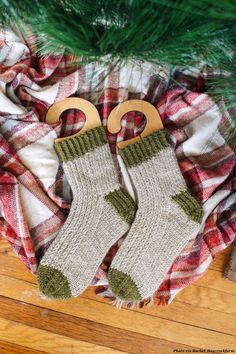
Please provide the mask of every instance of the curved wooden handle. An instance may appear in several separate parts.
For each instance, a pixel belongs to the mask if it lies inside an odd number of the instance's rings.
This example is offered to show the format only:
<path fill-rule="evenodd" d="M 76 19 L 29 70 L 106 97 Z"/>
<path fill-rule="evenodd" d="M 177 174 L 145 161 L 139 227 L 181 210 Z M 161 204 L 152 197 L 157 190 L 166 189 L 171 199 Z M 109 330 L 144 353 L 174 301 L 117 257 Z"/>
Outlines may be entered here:
<path fill-rule="evenodd" d="M 128 140 L 120 142 L 116 145 L 120 148 L 123 148 L 128 145 L 138 142 L 141 139 L 161 129 L 163 129 L 163 125 L 159 114 L 155 107 L 147 101 L 140 100 L 129 100 L 121 103 L 112 110 L 108 118 L 107 124 L 107 128 L 110 133 L 115 134 L 119 132 L 121 128 L 121 120 L 123 116 L 127 113 L 131 111 L 139 111 L 143 113 L 146 117 L 146 125 L 142 133 L 138 136 Z"/>
<path fill-rule="evenodd" d="M 81 111 L 85 114 L 86 118 L 85 123 L 83 127 L 79 132 L 72 135 L 68 137 L 58 138 L 54 142 L 59 142 L 67 139 L 73 137 L 77 136 L 93 128 L 101 126 L 101 122 L 99 114 L 95 106 L 90 102 L 84 99 L 75 97 L 71 97 L 64 100 L 57 102 L 50 107 L 46 115 L 46 123 L 50 124 L 54 124 L 58 122 L 61 114 L 66 110 L 71 109 L 77 109 Z"/>

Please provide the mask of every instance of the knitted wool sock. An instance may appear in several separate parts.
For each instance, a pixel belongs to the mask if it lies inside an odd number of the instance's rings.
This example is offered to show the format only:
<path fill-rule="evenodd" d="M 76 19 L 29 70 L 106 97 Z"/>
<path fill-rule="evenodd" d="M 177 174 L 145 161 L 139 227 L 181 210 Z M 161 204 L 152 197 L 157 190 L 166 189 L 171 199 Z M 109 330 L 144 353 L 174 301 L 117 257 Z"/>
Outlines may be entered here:
<path fill-rule="evenodd" d="M 80 295 L 91 282 L 98 268 L 109 249 L 128 229 L 135 215 L 136 210 L 135 203 L 126 191 L 120 186 L 115 168 L 113 163 L 105 133 L 103 127 L 97 127 L 77 137 L 71 138 L 56 144 L 55 148 L 64 169 L 73 193 L 73 202 L 66 222 L 42 259 L 37 272 L 39 286 L 42 293 L 51 298 L 68 298 Z"/>
<path fill-rule="evenodd" d="M 179 169 L 174 152 L 170 145 L 169 134 L 165 129 L 152 134 L 141 141 L 121 149 L 120 153 L 127 168 L 137 193 L 138 203 L 138 208 L 135 219 L 127 236 L 113 260 L 108 273 L 108 279 L 111 290 L 119 299 L 129 301 L 142 300 L 153 295 L 164 278 L 172 263 L 189 240 L 196 236 L 203 215 L 202 207 L 192 194 L 188 191 L 184 180 Z"/>

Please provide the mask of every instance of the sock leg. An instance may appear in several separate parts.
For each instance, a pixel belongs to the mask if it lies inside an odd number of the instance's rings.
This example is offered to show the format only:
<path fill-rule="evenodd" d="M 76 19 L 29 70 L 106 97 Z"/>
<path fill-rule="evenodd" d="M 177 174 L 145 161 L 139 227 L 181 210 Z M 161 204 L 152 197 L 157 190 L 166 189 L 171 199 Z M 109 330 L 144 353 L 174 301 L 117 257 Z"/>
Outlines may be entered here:
<path fill-rule="evenodd" d="M 57 144 L 55 148 L 61 161 L 73 193 L 73 201 L 68 218 L 54 241 L 41 261 L 37 273 L 40 290 L 47 296 L 53 298 L 67 298 L 79 295 L 91 282 L 108 249 L 127 231 L 134 217 L 136 210 L 135 204 L 127 192 L 120 186 L 110 152 L 104 129 L 100 127 L 91 130 L 77 137 L 68 139 Z"/>
<path fill-rule="evenodd" d="M 126 238 L 115 257 L 108 272 L 108 278 L 111 289 L 118 298 L 130 301 L 141 300 L 153 295 L 164 278 L 175 258 L 190 239 L 196 236 L 202 217 L 202 207 L 196 199 L 187 189 L 185 182 L 181 173 L 173 150 L 170 145 L 170 139 L 167 131 L 163 130 L 150 135 L 139 142 L 120 150 L 121 155 L 127 167 L 137 193 L 138 201 L 138 210 L 134 221 Z"/>

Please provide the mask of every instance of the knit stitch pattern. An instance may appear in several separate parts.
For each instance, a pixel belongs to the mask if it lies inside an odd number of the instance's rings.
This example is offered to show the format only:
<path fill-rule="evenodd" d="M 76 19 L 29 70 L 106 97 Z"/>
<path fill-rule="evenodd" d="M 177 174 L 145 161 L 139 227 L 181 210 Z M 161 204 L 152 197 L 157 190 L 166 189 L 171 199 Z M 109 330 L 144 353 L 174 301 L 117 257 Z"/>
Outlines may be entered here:
<path fill-rule="evenodd" d="M 77 137 L 68 139 L 57 144 L 56 149 L 73 192 L 73 202 L 66 222 L 42 259 L 37 272 L 39 286 L 42 293 L 51 298 L 64 299 L 77 296 L 89 286 L 103 259 L 110 248 L 127 230 L 135 215 L 136 207 L 134 202 L 127 192 L 120 186 L 103 127 L 91 129 L 91 130 Z"/>
<path fill-rule="evenodd" d="M 152 296 L 166 275 L 172 263 L 189 240 L 196 237 L 203 215 L 203 210 L 200 204 L 188 189 L 181 173 L 173 150 L 170 144 L 170 138 L 167 130 L 161 130 L 132 145 L 120 150 L 121 155 L 125 163 L 137 193 L 138 209 L 135 219 L 127 236 L 113 260 L 108 273 L 109 286 L 118 299 L 129 301 L 138 301 Z"/>

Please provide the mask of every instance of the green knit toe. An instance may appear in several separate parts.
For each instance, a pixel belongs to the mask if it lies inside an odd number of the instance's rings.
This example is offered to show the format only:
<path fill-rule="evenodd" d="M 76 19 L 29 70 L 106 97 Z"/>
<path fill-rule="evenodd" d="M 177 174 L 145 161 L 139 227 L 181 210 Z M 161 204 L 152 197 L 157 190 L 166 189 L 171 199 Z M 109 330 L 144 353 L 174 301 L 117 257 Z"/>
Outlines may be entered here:
<path fill-rule="evenodd" d="M 114 295 L 116 295 L 119 299 L 127 301 L 138 301 L 142 299 L 142 298 L 137 287 L 135 283 L 129 275 L 124 273 L 123 272 L 113 268 L 110 268 L 108 274 L 108 278 L 109 284 Z"/>
<path fill-rule="evenodd" d="M 39 286 L 40 290 L 46 297 L 56 299 L 67 299 L 72 297 L 71 291 L 69 285 L 67 278 L 58 270 L 52 267 L 40 265 L 38 268 L 37 274 Z"/>

